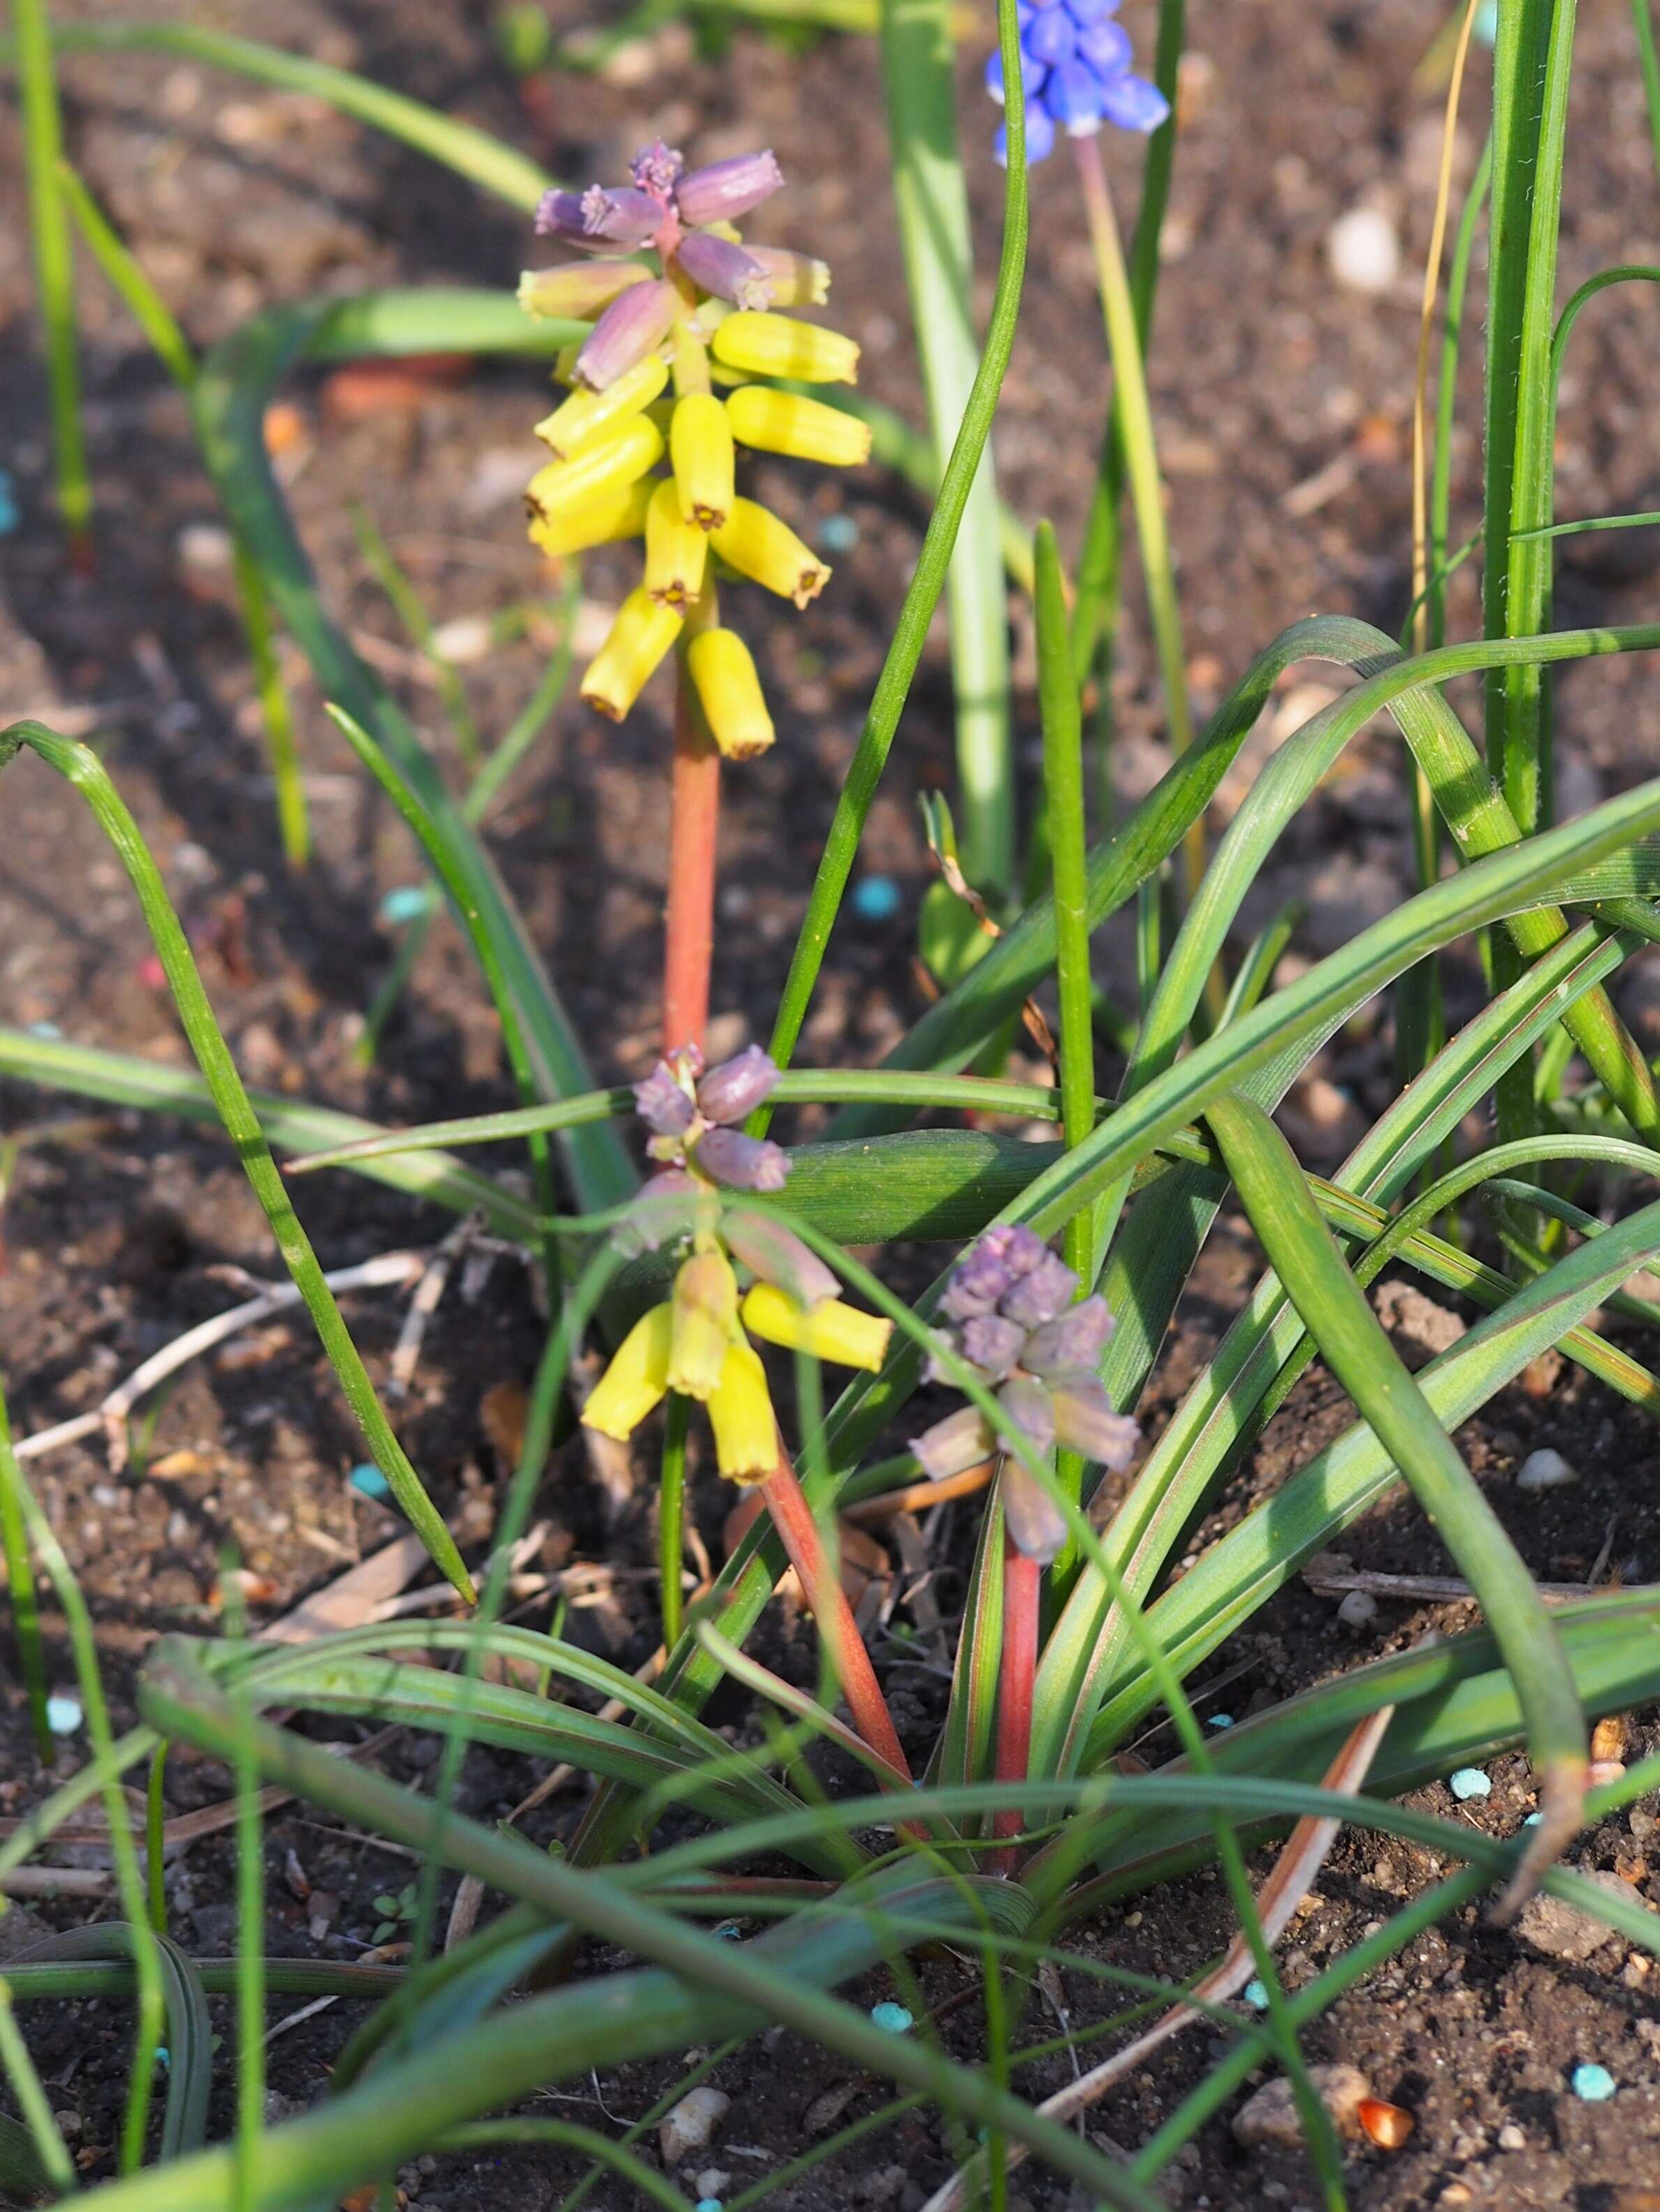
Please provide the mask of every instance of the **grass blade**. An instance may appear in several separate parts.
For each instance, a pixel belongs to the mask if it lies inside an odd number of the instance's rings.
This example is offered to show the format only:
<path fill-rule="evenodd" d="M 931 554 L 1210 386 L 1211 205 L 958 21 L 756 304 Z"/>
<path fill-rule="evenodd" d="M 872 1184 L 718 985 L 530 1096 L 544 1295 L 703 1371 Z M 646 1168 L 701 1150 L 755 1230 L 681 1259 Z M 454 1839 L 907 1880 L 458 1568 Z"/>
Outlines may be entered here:
<path fill-rule="evenodd" d="M 44 0 L 15 0 L 11 11 L 21 108 L 30 231 L 48 382 L 48 395 L 58 501 L 74 565 L 83 570 L 90 566 L 93 500 L 81 411 L 81 389 L 71 236 L 58 169 L 62 151 L 62 125 L 54 58 L 54 41 Z"/>

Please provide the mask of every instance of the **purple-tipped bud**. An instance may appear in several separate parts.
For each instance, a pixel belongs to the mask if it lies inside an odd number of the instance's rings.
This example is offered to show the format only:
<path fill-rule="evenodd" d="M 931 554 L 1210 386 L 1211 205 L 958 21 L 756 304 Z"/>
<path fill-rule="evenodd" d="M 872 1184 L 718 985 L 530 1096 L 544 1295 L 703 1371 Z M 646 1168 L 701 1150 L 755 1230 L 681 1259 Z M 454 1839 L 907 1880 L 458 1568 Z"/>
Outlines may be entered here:
<path fill-rule="evenodd" d="M 970 1406 L 951 1413 L 909 1442 L 927 1478 L 936 1482 L 946 1480 L 991 1458 L 997 1448 L 990 1430 L 976 1407 Z"/>
<path fill-rule="evenodd" d="M 829 295 L 831 270 L 823 260 L 792 250 L 751 245 L 744 249 L 762 268 L 772 287 L 774 305 L 780 307 L 825 304 Z"/>
<path fill-rule="evenodd" d="M 569 191 L 556 189 L 544 193 L 538 205 L 534 220 L 534 230 L 539 235 L 556 237 L 572 243 L 587 243 L 590 238 L 584 222 L 583 196 Z"/>
<path fill-rule="evenodd" d="M 678 306 L 674 287 L 666 280 L 659 279 L 633 285 L 606 307 L 575 358 L 575 380 L 594 391 L 602 391 L 653 352 L 667 335 Z"/>
<path fill-rule="evenodd" d="M 780 1070 L 763 1049 L 752 1044 L 740 1053 L 710 1070 L 697 1085 L 697 1103 L 703 1115 L 713 1122 L 730 1124 L 740 1122 L 769 1097 L 780 1079 Z"/>
<path fill-rule="evenodd" d="M 1017 1281 L 1000 1304 L 1000 1313 L 1029 1331 L 1056 1319 L 1073 1302 L 1078 1287 L 1077 1278 L 1058 1256 L 1046 1250 L 1037 1266 Z"/>
<path fill-rule="evenodd" d="M 1035 1374 L 1047 1376 L 1066 1370 L 1090 1371 L 1095 1367 L 1116 1324 L 1104 1298 L 1097 1295 L 1073 1305 L 1052 1321 L 1037 1328 L 1026 1340 L 1019 1363 Z"/>
<path fill-rule="evenodd" d="M 1024 1224 L 998 1224 L 987 1232 L 982 1241 L 1000 1253 L 1012 1277 L 1020 1278 L 1034 1271 L 1049 1255 L 1048 1248 L 1036 1232 Z"/>
<path fill-rule="evenodd" d="M 1010 1540 L 1023 1555 L 1044 1567 L 1051 1564 L 1064 1547 L 1068 1533 L 1066 1520 L 1056 1501 L 1021 1464 L 1012 1459 L 1005 1463 L 1001 1487 L 1005 1528 Z"/>
<path fill-rule="evenodd" d="M 758 1277 L 781 1290 L 807 1309 L 836 1294 L 840 1286 L 835 1273 L 792 1231 L 770 1218 L 734 1208 L 723 1214 L 721 1233 L 729 1250 Z"/>
<path fill-rule="evenodd" d="M 611 1234 L 612 1245 L 627 1257 L 638 1257 L 690 1234 L 696 1226 L 699 1203 L 699 1185 L 684 1169 L 671 1169 L 648 1178 Z"/>
<path fill-rule="evenodd" d="M 1115 1413 L 1103 1385 L 1091 1373 L 1073 1373 L 1055 1377 L 1050 1385 L 1055 1435 L 1062 1445 L 1114 1472 L 1122 1472 L 1129 1464 L 1140 1435 L 1135 1420 Z"/>
<path fill-rule="evenodd" d="M 751 1139 L 728 1127 L 710 1128 L 698 1143 L 693 1156 L 697 1168 L 727 1188 L 763 1193 L 777 1192 L 784 1187 L 788 1174 L 788 1158 L 782 1148 L 770 1141 Z"/>
<path fill-rule="evenodd" d="M 1002 1258 L 982 1244 L 976 1246 L 961 1260 L 952 1272 L 940 1301 L 940 1311 L 950 1318 L 961 1321 L 993 1312 L 1012 1281 Z"/>
<path fill-rule="evenodd" d="M 583 231 L 590 240 L 597 239 L 618 246 L 642 246 L 654 237 L 664 222 L 664 208 L 648 193 L 629 186 L 607 188 L 596 184 L 589 186 L 580 198 Z"/>
<path fill-rule="evenodd" d="M 694 1103 L 679 1084 L 667 1063 L 660 1060 L 648 1077 L 633 1086 L 636 1112 L 656 1134 L 670 1137 L 682 1136 L 690 1127 L 696 1113 Z"/>
<path fill-rule="evenodd" d="M 772 303 L 773 288 L 766 270 L 740 246 L 708 231 L 690 231 L 683 234 L 673 258 L 685 275 L 701 290 L 748 310 L 763 311 Z"/>
<path fill-rule="evenodd" d="M 693 171 L 678 179 L 675 197 L 680 217 L 687 226 L 699 227 L 720 221 L 734 221 L 753 210 L 783 185 L 782 173 L 772 152 L 769 149 L 731 158 Z"/>
<path fill-rule="evenodd" d="M 1020 1358 L 1025 1332 L 1016 1323 L 994 1315 L 976 1316 L 964 1323 L 959 1334 L 964 1357 L 989 1382 L 1000 1382 L 1006 1377 Z"/>
<path fill-rule="evenodd" d="M 1055 1418 L 1048 1389 L 1041 1383 L 1027 1376 L 1018 1376 L 1005 1383 L 998 1394 L 999 1404 L 1037 1451 L 1046 1452 L 1055 1440 Z"/>
<path fill-rule="evenodd" d="M 630 164 L 631 182 L 639 189 L 660 199 L 669 198 L 685 168 L 684 155 L 660 138 L 636 153 Z"/>

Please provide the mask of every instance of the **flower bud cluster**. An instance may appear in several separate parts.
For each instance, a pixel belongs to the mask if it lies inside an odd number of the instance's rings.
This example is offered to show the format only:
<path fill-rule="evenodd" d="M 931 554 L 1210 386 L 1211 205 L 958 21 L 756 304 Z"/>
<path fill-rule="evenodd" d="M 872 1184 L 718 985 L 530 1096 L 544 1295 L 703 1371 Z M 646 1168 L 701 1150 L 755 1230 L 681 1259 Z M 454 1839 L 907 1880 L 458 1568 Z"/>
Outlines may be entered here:
<path fill-rule="evenodd" d="M 1169 104 L 1155 85 L 1131 72 L 1133 52 L 1128 34 L 1115 19 L 1120 0 L 1017 0 L 1025 102 L 1025 152 L 1028 165 L 1041 161 L 1052 152 L 1058 131 L 1076 137 L 1093 135 L 1104 123 L 1145 134 L 1155 130 L 1169 118 Z M 1006 90 L 1000 52 L 994 52 L 986 66 L 986 88 L 999 106 L 1004 104 Z M 1000 125 L 994 142 L 996 158 L 1006 161 L 1006 130 Z"/>

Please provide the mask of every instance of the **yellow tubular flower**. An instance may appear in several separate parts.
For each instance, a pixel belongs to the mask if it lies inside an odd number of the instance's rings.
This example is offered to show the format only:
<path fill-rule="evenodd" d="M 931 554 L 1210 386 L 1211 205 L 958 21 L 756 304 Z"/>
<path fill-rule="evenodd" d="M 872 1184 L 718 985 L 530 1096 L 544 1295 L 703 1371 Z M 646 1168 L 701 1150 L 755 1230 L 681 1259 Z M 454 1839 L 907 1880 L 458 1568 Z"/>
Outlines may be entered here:
<path fill-rule="evenodd" d="M 528 529 L 531 541 L 550 557 L 559 557 L 602 544 L 636 537 L 644 530 L 654 485 L 642 480 L 589 502 L 575 511 L 547 522 L 533 515 Z"/>
<path fill-rule="evenodd" d="M 672 1309 L 666 1302 L 652 1309 L 632 1327 L 588 1399 L 581 1415 L 582 1424 L 618 1441 L 624 1441 L 666 1395 L 672 1330 Z"/>
<path fill-rule="evenodd" d="M 771 285 L 773 307 L 781 307 L 824 304 L 828 298 L 831 271 L 824 261 L 794 251 L 750 245 L 745 248 L 752 258 L 759 262 Z"/>
<path fill-rule="evenodd" d="M 739 1339 L 737 1281 L 732 1267 L 722 1251 L 695 1252 L 678 1270 L 672 1300 L 672 1326 L 667 1370 L 667 1387 L 701 1401 L 708 1401 L 721 1379 L 728 1351 Z"/>
<path fill-rule="evenodd" d="M 670 429 L 670 452 L 684 517 L 706 531 L 714 531 L 727 522 L 733 504 L 734 457 L 732 432 L 722 403 L 708 392 L 692 392 L 679 399 L 675 408 Z"/>
<path fill-rule="evenodd" d="M 666 386 L 669 374 L 666 362 L 659 355 L 651 354 L 600 392 L 577 388 L 549 416 L 535 426 L 535 434 L 549 446 L 557 459 L 567 459 L 605 428 L 643 410 Z"/>
<path fill-rule="evenodd" d="M 830 1297 L 806 1307 L 772 1284 L 757 1283 L 745 1297 L 741 1316 L 745 1327 L 763 1339 L 837 1364 L 878 1370 L 883 1364 L 893 1324 Z"/>
<path fill-rule="evenodd" d="M 837 407 L 757 383 L 733 390 L 724 403 L 735 441 L 748 447 L 829 465 L 858 465 L 868 461 L 873 440 L 869 426 Z"/>
<path fill-rule="evenodd" d="M 526 495 L 533 514 L 539 520 L 551 523 L 570 518 L 591 501 L 628 487 L 647 473 L 661 456 L 665 447 L 660 431 L 647 416 L 636 413 L 602 432 L 569 459 L 548 464 L 534 474 Z"/>
<path fill-rule="evenodd" d="M 711 345 L 717 359 L 733 368 L 814 383 L 856 382 L 860 349 L 856 342 L 837 332 L 773 313 L 743 310 L 727 317 L 714 331 Z"/>
<path fill-rule="evenodd" d="M 581 698 L 614 720 L 621 722 L 675 641 L 683 625 L 678 612 L 654 601 L 642 587 L 628 595 L 601 649 L 589 665 L 582 679 Z"/>
<path fill-rule="evenodd" d="M 728 521 L 712 533 L 715 552 L 738 573 L 794 601 L 797 608 L 804 608 L 821 592 L 831 572 L 778 516 L 754 501 L 735 498 Z"/>
<path fill-rule="evenodd" d="M 729 1346 L 717 1385 L 708 1398 L 708 1409 L 715 1441 L 718 1470 L 722 1476 L 743 1485 L 764 1480 L 775 1472 L 779 1462 L 777 1425 L 762 1362 L 751 1346 L 739 1340 Z"/>
<path fill-rule="evenodd" d="M 717 746 L 724 757 L 739 760 L 754 757 L 772 745 L 775 735 L 752 657 L 743 640 L 731 629 L 714 626 L 696 635 L 686 649 L 686 665 Z"/>
<path fill-rule="evenodd" d="M 646 520 L 646 552 L 644 586 L 651 599 L 680 609 L 696 599 L 702 591 L 709 541 L 706 532 L 684 517 L 678 488 L 672 479 L 658 481 L 652 489 Z"/>

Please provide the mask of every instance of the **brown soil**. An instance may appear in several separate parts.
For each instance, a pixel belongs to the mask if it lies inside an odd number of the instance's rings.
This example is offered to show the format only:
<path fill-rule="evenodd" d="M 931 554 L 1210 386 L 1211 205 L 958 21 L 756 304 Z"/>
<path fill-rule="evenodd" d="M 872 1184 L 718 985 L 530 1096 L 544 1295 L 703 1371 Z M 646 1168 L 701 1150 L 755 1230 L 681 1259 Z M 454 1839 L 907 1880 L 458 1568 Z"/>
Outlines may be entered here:
<path fill-rule="evenodd" d="M 68 576 L 49 516 L 40 386 L 13 119 L 4 117 L 0 392 L 23 513 L 0 587 L 0 706 L 95 732 L 194 935 L 221 1019 L 250 1079 L 395 1121 L 506 1100 L 496 1037 L 464 945 L 435 929 L 378 1060 L 365 1074 L 352 1048 L 392 945 L 377 915 L 386 890 L 419 877 L 398 824 L 365 793 L 302 669 L 292 672 L 319 859 L 297 884 L 283 871 L 212 504 L 180 404 L 94 276 L 83 278 L 89 418 L 100 511 L 91 583 Z M 1202 708 L 1286 622 L 1316 609 L 1395 623 L 1407 598 L 1408 416 L 1439 111 L 1413 74 L 1442 12 L 1431 0 L 1200 13 L 1185 96 L 1154 374 L 1194 678 Z M 1334 2012 L 1309 2040 L 1414 2114 L 1404 2151 L 1352 2157 L 1350 2200 L 1369 2212 L 1471 2203 L 1607 2212 L 1617 2185 L 1660 2181 L 1660 2033 L 1645 1976 L 1617 1943 L 1577 1964 L 1475 1917 L 1439 1930 Z M 416 158 L 305 102 L 176 62 L 78 59 L 68 72 L 70 150 L 200 344 L 268 301 L 390 283 L 511 282 L 525 226 Z M 829 40 L 799 52 L 739 33 L 722 58 L 660 33 L 638 76 L 566 83 L 538 131 L 495 57 L 485 9 L 363 0 L 231 0 L 204 15 L 362 70 L 531 147 L 556 172 L 614 174 L 635 143 L 659 132 L 709 158 L 758 140 L 776 147 L 794 185 L 771 232 L 836 263 L 840 318 L 865 345 L 868 387 L 916 419 L 917 379 L 884 176 L 875 55 L 867 43 Z M 120 1718 L 135 1665 L 158 1632 L 207 1626 L 221 1547 L 230 1540 L 286 1607 L 381 1537 L 392 1522 L 344 1486 L 356 1436 L 311 1339 L 285 1325 L 180 1378 L 125 1477 L 78 1446 L 38 1470 L 40 1493 L 85 1583 Z M 229 1295 L 213 1270 L 275 1266 L 240 1172 L 216 1142 L 161 1121 L 98 1113 L 13 1088 L 8 1130 L 76 1123 L 21 1156 L 5 1211 L 0 1280 L 13 1422 L 22 1434 L 95 1403 L 112 1381 Z M 731 785 L 715 1000 L 728 1042 L 765 1031 L 806 884 L 913 556 L 914 501 L 873 472 L 829 492 L 781 469 L 765 485 L 811 534 L 833 511 L 854 526 L 831 590 L 805 617 L 745 597 L 781 728 L 773 755 Z M 342 421 L 317 377 L 295 386 L 306 458 L 292 501 L 332 605 L 392 672 L 425 735 L 453 751 L 414 659 L 357 554 L 348 503 L 361 501 L 440 616 L 494 615 L 546 589 L 516 520 L 538 380 L 528 368 L 485 367 L 418 406 Z M 492 842 L 604 1079 L 638 1073 L 650 1055 L 667 731 L 654 703 L 615 732 L 569 708 L 556 721 L 496 818 Z M 4 1018 L 182 1063 L 170 1009 L 148 981 L 131 899 L 79 803 L 32 761 L 5 776 Z M 1628 1578 L 1660 1578 L 1651 1428 L 1571 1368 L 1540 1396 L 1511 1389 L 1460 1441 L 1541 1577 L 1572 1579 L 1604 1555 Z M 1040 173 L 1024 330 L 997 439 L 1005 489 L 1075 546 L 1104 394 L 1102 349 L 1079 211 L 1059 161 Z M 891 927 L 848 919 L 822 982 L 807 1055 L 868 1064 L 919 1011 L 909 923 L 928 877 L 914 795 L 951 775 L 946 662 L 936 640 L 872 816 L 864 866 L 893 876 L 904 898 Z M 478 1533 L 500 1471 L 497 1387 L 523 1384 L 539 1340 L 533 1302 L 516 1262 L 500 1261 L 471 1303 L 452 1291 L 429 1336 L 402 1431 L 445 1509 Z M 1310 906 L 1300 951 L 1325 951 L 1402 896 L 1409 857 L 1393 740 L 1372 733 L 1283 842 L 1248 922 L 1295 892 Z M 1583 25 L 1562 288 L 1610 262 L 1660 258 L 1646 137 L 1622 10 Z M 1560 467 L 1565 513 L 1654 505 L 1651 301 L 1624 294 L 1586 319 L 1564 388 Z M 411 1871 L 327 1820 L 280 1814 L 269 1827 L 272 1948 L 353 1958 L 373 1938 L 376 1899 Z M 734 2099 L 710 2162 L 733 2193 L 875 2100 L 781 2033 L 716 2070 Z M 1459 1608 L 1386 1606 L 1360 1638 L 1299 1585 L 1226 1653 L 1218 1698 L 1241 1712 L 1432 1628 L 1464 1625 Z M 1586 665 L 1560 687 L 1563 801 L 1568 811 L 1654 771 L 1635 659 Z M 104 2174 L 125 2064 L 125 2025 L 114 2007 L 43 2008 L 32 2021 L 54 2104 L 80 2116 L 91 2174 Z M 1340 1846 L 1286 1958 L 1293 1983 L 1308 1977 L 1432 1873 L 1420 1854 L 1350 1838 Z M 1079 1931 L 1079 1948 L 1177 1978 L 1214 1953 L 1227 1930 L 1225 1907 L 1205 1879 Z M 913 2207 L 946 2169 L 947 2147 L 927 2115 L 907 2118 L 777 2200 Z M 1345 1035 L 1286 1110 L 1313 1164 L 1338 1157 L 1389 1092 L 1387 1036 Z M 343 1177 L 305 1187 L 305 1218 L 327 1265 L 430 1241 L 433 1212 Z M 422 2208 L 550 2207 L 575 2170 L 540 2155 L 424 2162 L 402 2178 Z M 1238 2151 L 1214 2126 L 1169 2179 L 1171 2202 L 1222 2209 L 1314 2202 L 1298 2162 Z M 546 1561 L 648 1565 L 644 1502 L 611 1527 L 578 1452 L 546 1486 Z M 1209 1346 L 1250 1277 L 1248 1241 L 1225 1220 L 1161 1376 L 1156 1420 Z M 1335 1432 L 1347 1414 L 1317 1372 L 1280 1416 L 1213 1530 Z M 1323 247 L 1347 207 L 1384 207 L 1402 233 L 1404 275 L 1381 300 L 1333 285 Z M 1114 680 L 1126 797 L 1164 765 L 1153 668 L 1133 624 Z M 1564 562 L 1558 620 L 1631 620 L 1647 604 L 1653 554 Z M 1209 2031 L 1152 2064 L 1096 2116 L 1104 2140 L 1139 2141 L 1200 2075 Z M 232 1942 L 228 1851 L 198 1844 L 173 1876 L 174 1923 L 193 1950 Z M 271 2052 L 273 2096 L 298 2107 L 319 2094 L 355 2011 L 337 2007 Z M 649 1585 L 627 1581 L 568 1627 L 626 1666 L 652 1641 Z M 1444 1572 L 1421 1519 L 1391 1502 L 1353 1533 L 1360 1565 Z M 600 2125 L 632 2119 L 674 2078 L 659 2068 L 575 2084 L 549 2108 Z M 502 648 L 466 674 L 480 726 L 505 727 L 538 666 L 534 641 Z M 1641 1807 L 1584 1839 L 1575 1856 L 1660 1900 Z M 505 1814 L 536 1778 L 525 1763 L 475 1752 L 463 1805 L 483 1819 Z M 1517 1760 L 1496 1765 L 1493 1796 L 1434 1808 L 1509 1833 L 1531 1800 Z M 1 1715 L 8 1814 L 41 1796 L 14 1681 Z M 924 1744 L 939 1714 L 936 1684 L 884 1653 L 906 1735 Z M 1536 1443 L 1563 1451 L 1581 1480 L 1529 1502 L 1510 1477 Z M 383 1294 L 351 1304 L 364 1350 L 383 1374 L 398 1308 Z M 1457 528 L 1473 521 L 1478 362 L 1460 433 Z M 971 163 L 982 269 L 995 247 L 999 182 L 988 160 Z M 289 1854 L 339 1905 L 314 1942 L 288 1881 Z M 179 1759 L 169 1771 L 173 1811 L 217 1801 L 226 1778 Z M 1024 611 L 1016 617 L 1022 759 L 1030 766 L 1031 651 Z M 1574 2063 L 1607 2064 L 1615 2099 L 1588 2106 L 1567 2093 Z M 1027 2168 L 1012 2202 L 1052 2206 L 1068 2191 Z M 1104 976 L 1128 995 L 1128 946 L 1104 936 Z M 971 143 L 991 122 L 965 63 L 964 109 Z M 627 564 L 601 557 L 588 588 L 614 604 Z M 968 1985 L 947 1963 L 923 1969 L 930 2002 Z M 785 1625 L 770 1656 L 806 1672 L 806 1642 Z M 566 1795 L 530 1833 L 568 1833 L 580 1800 Z M 696 1510 L 712 1542 L 725 1501 L 705 1477 Z M 972 2004 L 953 2010 L 952 2048 L 976 2055 Z M 405 1741 L 387 1755 L 412 1783 L 431 1749 Z M 30 1908 L 46 1925 L 88 1917 L 84 1902 Z M 1068 2000 L 1088 2020 L 1100 1998 L 1080 1974 Z M 1109 148 L 1127 205 L 1134 156 Z M 1026 2090 L 1053 2087 L 1064 2062 L 1032 2069 Z"/>

